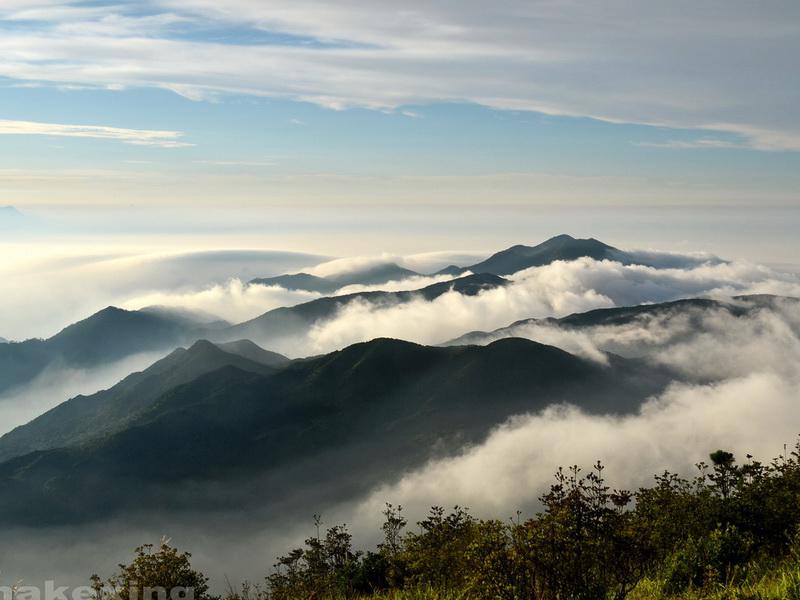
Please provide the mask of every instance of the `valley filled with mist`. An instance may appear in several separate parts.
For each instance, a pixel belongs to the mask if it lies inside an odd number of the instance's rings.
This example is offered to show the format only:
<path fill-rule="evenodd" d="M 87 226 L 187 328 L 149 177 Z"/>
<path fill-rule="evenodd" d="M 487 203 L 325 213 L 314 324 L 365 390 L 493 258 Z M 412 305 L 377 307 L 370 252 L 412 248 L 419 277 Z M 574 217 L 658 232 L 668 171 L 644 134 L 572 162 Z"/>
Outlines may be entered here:
<path fill-rule="evenodd" d="M 0 346 L 0 523 L 7 541 L 0 554 L 5 576 L 34 583 L 56 576 L 67 585 L 81 585 L 93 568 L 108 571 L 136 545 L 166 535 L 193 551 L 196 563 L 215 580 L 259 580 L 281 552 L 310 536 L 311 515 L 322 514 L 326 524 L 346 523 L 359 544 L 375 544 L 385 502 L 402 505 L 409 520 L 423 519 L 430 506 L 467 506 L 478 517 L 533 516 L 558 467 L 604 462 L 614 488 L 637 489 L 666 469 L 690 477 L 699 458 L 718 448 L 759 457 L 776 456 L 800 434 L 800 278 L 792 272 L 697 251 L 684 253 L 620 248 L 603 241 L 560 234 L 537 243 L 516 245 L 488 254 L 469 252 L 339 258 L 276 252 L 211 253 L 165 259 L 141 265 L 149 290 L 118 280 L 115 303 L 48 335 L 26 339 L 13 328 Z M 119 268 L 119 257 L 90 262 L 96 270 Z M 192 283 L 193 272 L 217 273 L 215 282 Z"/>

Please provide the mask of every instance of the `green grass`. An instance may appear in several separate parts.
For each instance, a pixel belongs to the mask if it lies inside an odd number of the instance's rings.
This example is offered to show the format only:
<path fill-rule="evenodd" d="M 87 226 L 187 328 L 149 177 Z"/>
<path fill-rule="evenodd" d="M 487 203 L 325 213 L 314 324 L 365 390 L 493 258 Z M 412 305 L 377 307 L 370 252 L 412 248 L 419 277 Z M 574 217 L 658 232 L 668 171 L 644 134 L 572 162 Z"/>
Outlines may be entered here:
<path fill-rule="evenodd" d="M 738 582 L 731 582 L 726 585 L 716 584 L 703 589 L 693 589 L 677 595 L 666 595 L 661 592 L 662 584 L 659 580 L 651 578 L 645 579 L 629 594 L 627 600 L 800 600 L 800 565 L 794 563 L 768 569 L 754 565 L 749 576 Z M 483 600 L 462 591 L 441 592 L 428 588 L 419 588 L 410 590 L 394 591 L 370 596 L 363 600 Z"/>
<path fill-rule="evenodd" d="M 456 591 L 447 593 L 440 592 L 430 589 L 413 589 L 415 590 L 395 591 L 385 594 L 372 596 L 370 600 L 473 600 L 474 597 L 470 596 L 463 592 Z"/>
<path fill-rule="evenodd" d="M 662 593 L 662 585 L 660 581 L 649 578 L 642 581 L 628 597 L 628 600 L 800 600 L 800 565 L 794 563 L 770 569 L 760 568 L 756 566 L 751 569 L 750 574 L 741 581 L 712 585 L 702 589 L 693 589 L 677 595 L 666 595 Z"/>

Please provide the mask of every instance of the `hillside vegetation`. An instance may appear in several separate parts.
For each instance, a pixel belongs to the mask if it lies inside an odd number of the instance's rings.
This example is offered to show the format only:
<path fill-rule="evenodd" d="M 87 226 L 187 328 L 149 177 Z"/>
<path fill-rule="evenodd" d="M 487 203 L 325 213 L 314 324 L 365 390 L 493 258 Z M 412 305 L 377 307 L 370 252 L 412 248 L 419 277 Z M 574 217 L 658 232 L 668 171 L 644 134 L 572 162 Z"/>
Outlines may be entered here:
<path fill-rule="evenodd" d="M 353 599 L 526 599 L 549 600 L 576 599 L 800 599 L 800 444 L 766 465 L 749 457 L 739 465 L 731 453 L 719 450 L 710 455 L 710 463 L 700 462 L 696 476 L 686 479 L 668 471 L 655 477 L 654 485 L 633 492 L 609 489 L 600 462 L 584 473 L 580 468 L 559 469 L 549 490 L 541 498 L 542 512 L 529 519 L 484 520 L 472 517 L 467 509 L 434 507 L 426 518 L 410 529 L 401 508 L 387 504 L 382 527 L 383 541 L 375 550 L 364 552 L 353 549 L 352 538 L 344 524 L 320 531 L 320 517 L 315 517 L 316 533 L 300 547 L 279 558 L 264 583 L 229 590 L 226 600 Z M 135 573 L 139 584 L 182 585 L 179 572 L 187 583 L 201 581 L 201 597 L 208 597 L 203 576 L 189 567 L 189 557 L 164 544 L 157 550 L 139 549 L 137 559 L 120 573 Z M 121 577 L 113 579 L 119 592 Z"/>

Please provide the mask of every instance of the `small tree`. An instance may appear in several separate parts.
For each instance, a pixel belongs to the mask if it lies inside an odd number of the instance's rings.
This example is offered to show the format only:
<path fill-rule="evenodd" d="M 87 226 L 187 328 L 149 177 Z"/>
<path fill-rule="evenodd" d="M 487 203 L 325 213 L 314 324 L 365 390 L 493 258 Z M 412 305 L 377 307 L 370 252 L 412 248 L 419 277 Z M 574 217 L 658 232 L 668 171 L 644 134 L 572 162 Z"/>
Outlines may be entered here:
<path fill-rule="evenodd" d="M 713 465 L 713 470 L 709 477 L 714 489 L 721 495 L 723 499 L 727 499 L 735 489 L 740 476 L 739 470 L 735 464 L 735 458 L 732 453 L 719 449 L 709 455 Z"/>
<path fill-rule="evenodd" d="M 360 584 L 369 585 L 371 575 L 363 572 L 361 560 L 363 554 L 352 549 L 352 536 L 345 525 L 339 525 L 329 528 L 323 537 L 320 537 L 321 518 L 315 514 L 314 522 L 317 533 L 316 537 L 305 539 L 305 548 L 298 548 L 279 558 L 274 567 L 274 572 L 266 577 L 267 588 L 270 598 L 277 600 L 291 599 L 307 597 L 352 597 Z"/>
<path fill-rule="evenodd" d="M 109 579 L 109 583 L 116 596 L 122 600 L 160 600 L 165 597 L 174 600 L 181 598 L 197 600 L 204 600 L 208 598 L 208 579 L 200 572 L 193 569 L 190 562 L 191 554 L 178 552 L 177 548 L 170 545 L 168 540 L 163 539 L 156 550 L 154 545 L 148 544 L 136 548 L 134 560 L 128 565 L 119 564 L 120 572 Z M 98 596 L 102 596 L 100 578 L 95 574 L 92 578 L 92 586 Z"/>
<path fill-rule="evenodd" d="M 463 559 L 466 550 L 472 542 L 475 531 L 476 521 L 469 513 L 467 509 L 457 506 L 448 514 L 438 505 L 431 509 L 428 517 L 418 523 L 421 533 L 410 533 L 405 540 L 405 553 L 411 581 L 417 585 L 426 586 L 445 593 L 464 585 L 467 569 Z"/>
<path fill-rule="evenodd" d="M 401 587 L 405 574 L 405 569 L 401 554 L 404 542 L 403 533 L 408 521 L 402 516 L 402 505 L 395 507 L 390 503 L 386 503 L 386 507 L 383 513 L 385 520 L 381 528 L 385 539 L 379 546 L 380 555 L 384 558 L 387 567 L 386 578 L 391 585 Z"/>

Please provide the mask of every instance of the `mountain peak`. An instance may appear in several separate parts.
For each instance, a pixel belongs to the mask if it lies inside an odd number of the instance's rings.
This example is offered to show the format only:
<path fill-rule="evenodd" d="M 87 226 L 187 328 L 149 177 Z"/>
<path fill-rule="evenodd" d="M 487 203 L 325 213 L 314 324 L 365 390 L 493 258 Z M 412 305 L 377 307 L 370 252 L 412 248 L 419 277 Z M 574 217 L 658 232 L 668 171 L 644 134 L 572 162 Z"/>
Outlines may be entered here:
<path fill-rule="evenodd" d="M 196 341 L 188 348 L 188 352 L 193 353 L 202 353 L 211 351 L 218 352 L 222 350 L 216 345 L 209 341 L 204 339 L 201 339 Z"/>
<path fill-rule="evenodd" d="M 488 273 L 496 275 L 509 275 L 524 269 L 546 265 L 558 260 L 574 260 L 584 257 L 600 260 L 617 258 L 623 255 L 619 250 L 593 238 L 583 239 L 573 237 L 567 234 L 559 234 L 535 246 L 516 245 L 496 253 L 484 261 L 466 268 L 475 273 Z"/>
<path fill-rule="evenodd" d="M 292 361 L 289 358 L 279 353 L 268 351 L 250 340 L 246 339 L 242 339 L 225 343 L 215 344 L 220 348 L 226 352 L 240 356 L 261 364 L 272 367 L 282 367 Z"/>
<path fill-rule="evenodd" d="M 118 315 L 133 312 L 128 310 L 124 309 L 111 305 L 95 313 L 93 316 L 110 315 Z"/>
<path fill-rule="evenodd" d="M 7 229 L 11 230 L 29 225 L 33 223 L 33 221 L 30 216 L 20 211 L 14 206 L 9 205 L 7 206 L 0 206 L 0 229 Z"/>

